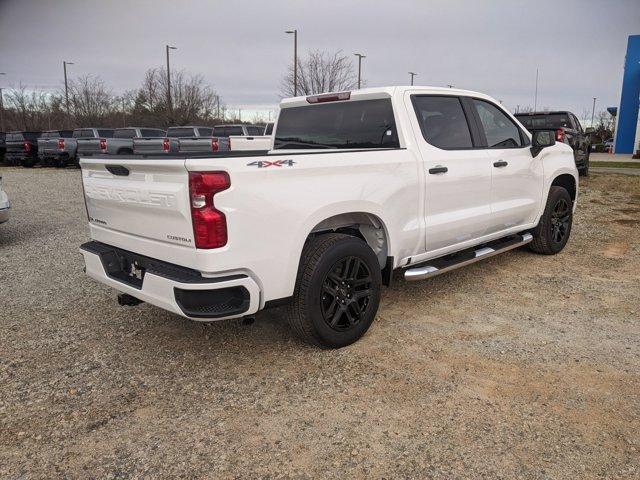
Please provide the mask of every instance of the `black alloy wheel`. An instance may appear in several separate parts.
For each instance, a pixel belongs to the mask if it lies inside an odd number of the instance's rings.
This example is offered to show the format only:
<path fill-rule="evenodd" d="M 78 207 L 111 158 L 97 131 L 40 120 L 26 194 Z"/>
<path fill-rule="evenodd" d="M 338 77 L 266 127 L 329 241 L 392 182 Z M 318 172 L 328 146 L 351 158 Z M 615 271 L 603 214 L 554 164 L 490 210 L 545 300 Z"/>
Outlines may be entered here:
<path fill-rule="evenodd" d="M 322 286 L 321 308 L 323 319 L 329 327 L 337 331 L 344 331 L 352 328 L 360 323 L 367 313 L 372 293 L 372 276 L 366 264 L 357 257 L 349 256 L 336 262 L 324 279 Z"/>
<path fill-rule="evenodd" d="M 561 244 L 565 239 L 569 231 L 571 210 L 566 199 L 560 198 L 556 203 L 552 212 L 550 225 L 551 233 L 551 237 L 554 243 Z"/>

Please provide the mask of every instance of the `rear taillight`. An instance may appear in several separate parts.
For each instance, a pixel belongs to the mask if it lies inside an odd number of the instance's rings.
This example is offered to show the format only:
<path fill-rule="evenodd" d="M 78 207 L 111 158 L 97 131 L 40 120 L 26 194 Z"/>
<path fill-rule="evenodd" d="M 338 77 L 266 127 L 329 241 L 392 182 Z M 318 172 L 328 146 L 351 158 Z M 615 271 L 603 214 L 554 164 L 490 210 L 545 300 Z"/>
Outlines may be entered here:
<path fill-rule="evenodd" d="M 24 151 L 26 152 L 30 152 L 31 150 L 31 146 L 29 142 L 25 141 L 23 144 Z"/>
<path fill-rule="evenodd" d="M 217 138 L 213 138 L 211 141 L 211 149 L 213 152 L 217 152 L 219 149 L 219 142 Z"/>
<path fill-rule="evenodd" d="M 565 131 L 562 129 L 557 129 L 556 132 L 556 141 L 560 142 L 564 142 L 565 140 Z"/>
<path fill-rule="evenodd" d="M 162 148 L 164 152 L 169 152 L 170 150 L 170 142 L 169 138 L 164 138 L 162 144 Z"/>
<path fill-rule="evenodd" d="M 58 141 L 58 149 L 62 151 L 65 147 L 65 142 L 63 138 L 60 138 Z"/>
<path fill-rule="evenodd" d="M 99 147 L 102 152 L 106 152 L 107 148 L 107 140 L 105 139 L 100 139 L 99 142 Z"/>
<path fill-rule="evenodd" d="M 230 178 L 226 172 L 189 172 L 189 185 L 191 205 L 191 212 L 196 248 L 209 249 L 223 247 L 227 242 L 227 225 L 225 215 L 214 207 L 214 194 L 230 188 Z"/>

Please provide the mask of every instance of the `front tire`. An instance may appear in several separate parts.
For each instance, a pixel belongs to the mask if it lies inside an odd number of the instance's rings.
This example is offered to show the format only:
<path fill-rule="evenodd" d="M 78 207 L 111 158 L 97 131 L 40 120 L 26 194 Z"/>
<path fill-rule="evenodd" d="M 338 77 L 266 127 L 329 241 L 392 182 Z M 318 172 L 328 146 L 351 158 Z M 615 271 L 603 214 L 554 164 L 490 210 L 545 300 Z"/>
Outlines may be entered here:
<path fill-rule="evenodd" d="M 381 288 L 381 271 L 376 255 L 364 241 L 356 237 L 342 234 L 327 234 L 308 239 L 302 253 L 293 300 L 287 308 L 288 321 L 295 333 L 305 342 L 324 348 L 340 348 L 353 343 L 364 335 L 372 323 L 378 310 Z"/>
<path fill-rule="evenodd" d="M 563 250 L 569 238 L 571 232 L 573 213 L 573 204 L 570 196 L 565 188 L 557 186 L 552 186 L 549 192 L 545 209 L 538 225 L 532 232 L 533 240 L 529 244 L 530 249 L 535 252 L 548 255 L 553 255 L 558 253 Z"/>

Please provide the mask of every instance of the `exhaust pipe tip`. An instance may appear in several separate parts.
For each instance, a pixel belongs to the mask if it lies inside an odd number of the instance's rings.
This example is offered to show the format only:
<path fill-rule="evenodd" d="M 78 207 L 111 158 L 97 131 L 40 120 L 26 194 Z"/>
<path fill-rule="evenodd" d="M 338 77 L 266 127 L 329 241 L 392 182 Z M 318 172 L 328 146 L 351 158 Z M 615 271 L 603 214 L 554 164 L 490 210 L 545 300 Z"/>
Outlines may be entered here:
<path fill-rule="evenodd" d="M 135 306 L 140 304 L 144 302 L 128 294 L 122 293 L 117 295 L 117 300 L 119 305 L 122 306 Z"/>

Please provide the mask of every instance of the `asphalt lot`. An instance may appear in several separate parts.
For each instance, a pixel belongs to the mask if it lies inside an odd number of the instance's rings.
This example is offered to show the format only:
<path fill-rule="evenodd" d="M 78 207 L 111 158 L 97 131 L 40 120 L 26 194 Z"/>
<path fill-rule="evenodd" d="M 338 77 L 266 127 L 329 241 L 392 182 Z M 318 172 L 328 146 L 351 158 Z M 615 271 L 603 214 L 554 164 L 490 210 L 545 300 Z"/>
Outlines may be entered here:
<path fill-rule="evenodd" d="M 0 478 L 348 478 L 415 478 L 640 479 L 640 177 L 595 174 L 582 183 L 572 238 L 564 252 L 552 258 L 517 250 L 422 283 L 399 283 L 384 292 L 379 314 L 367 335 L 353 346 L 337 351 L 323 351 L 301 344 L 281 320 L 278 310 L 261 313 L 250 327 L 237 322 L 193 323 L 146 304 L 133 308 L 118 307 L 113 291 L 84 277 L 78 246 L 88 238 L 78 170 L 1 168 L 5 186 L 14 204 L 12 221 L 0 227 Z"/>

